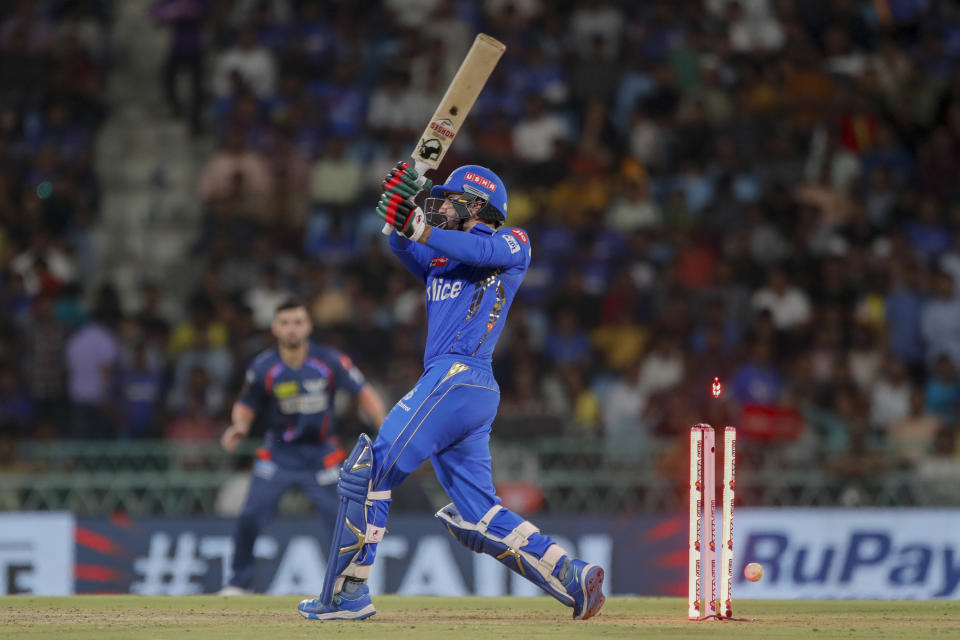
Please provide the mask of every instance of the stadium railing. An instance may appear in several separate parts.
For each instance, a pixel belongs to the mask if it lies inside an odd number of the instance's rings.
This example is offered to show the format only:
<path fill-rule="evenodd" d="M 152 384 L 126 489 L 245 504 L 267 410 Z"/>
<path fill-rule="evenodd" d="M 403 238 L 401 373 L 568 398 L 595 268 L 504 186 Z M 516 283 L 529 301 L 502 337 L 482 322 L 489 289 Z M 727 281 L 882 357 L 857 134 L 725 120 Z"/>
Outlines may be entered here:
<path fill-rule="evenodd" d="M 216 442 L 180 444 L 163 441 L 20 443 L 13 464 L 0 468 L 0 510 L 69 510 L 82 514 L 104 514 L 120 511 L 132 514 L 180 515 L 214 513 L 220 490 L 246 468 L 257 444 L 245 442 L 238 455 L 225 453 Z M 684 450 L 672 441 L 652 440 L 631 447 L 599 438 L 542 438 L 534 442 L 498 441 L 493 442 L 496 483 L 521 481 L 537 486 L 543 495 L 545 508 L 553 512 L 672 512 L 683 508 L 686 498 Z M 738 502 L 753 506 L 943 506 L 960 504 L 960 467 L 947 463 L 934 472 L 897 469 L 851 477 L 820 469 L 784 467 L 773 454 L 757 465 L 738 460 L 737 478 Z M 310 503 L 295 496 L 282 505 L 281 512 L 305 513 Z"/>

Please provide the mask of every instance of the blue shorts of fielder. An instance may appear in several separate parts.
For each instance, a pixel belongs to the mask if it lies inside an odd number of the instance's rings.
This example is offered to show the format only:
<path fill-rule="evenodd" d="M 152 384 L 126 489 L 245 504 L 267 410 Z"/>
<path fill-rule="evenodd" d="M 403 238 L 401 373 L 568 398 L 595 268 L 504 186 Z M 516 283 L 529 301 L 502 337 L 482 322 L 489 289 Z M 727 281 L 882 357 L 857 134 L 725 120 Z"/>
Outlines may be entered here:
<path fill-rule="evenodd" d="M 340 502 L 323 591 L 319 598 L 300 603 L 300 615 L 314 620 L 361 619 L 376 613 L 365 583 L 385 531 L 390 503 L 390 491 L 428 459 L 452 502 L 435 515 L 456 539 L 475 552 L 489 554 L 574 610 L 574 619 L 588 619 L 603 606 L 603 568 L 574 558 L 531 523 L 502 506 L 493 486 L 489 442 L 491 425 L 499 403 L 499 388 L 487 361 L 452 355 L 432 358 L 414 388 L 391 409 L 374 443 L 364 436 L 341 467 L 339 486 Z"/>

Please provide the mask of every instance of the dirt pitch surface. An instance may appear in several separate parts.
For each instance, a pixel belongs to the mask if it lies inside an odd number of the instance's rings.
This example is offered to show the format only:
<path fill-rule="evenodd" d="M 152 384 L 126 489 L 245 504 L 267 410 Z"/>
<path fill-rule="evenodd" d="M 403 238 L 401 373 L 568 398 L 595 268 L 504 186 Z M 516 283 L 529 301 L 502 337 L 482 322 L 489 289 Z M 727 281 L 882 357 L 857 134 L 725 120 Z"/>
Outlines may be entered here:
<path fill-rule="evenodd" d="M 0 596 L 0 637 L 4 640 L 65 640 L 178 639 L 277 640 L 327 637 L 372 639 L 397 638 L 464 640 L 470 638 L 516 640 L 538 637 L 553 640 L 592 638 L 872 638 L 960 638 L 960 603 L 941 601 L 738 601 L 735 614 L 750 621 L 689 622 L 684 619 L 685 602 L 675 598 L 609 598 L 601 614 L 588 621 L 571 621 L 570 610 L 547 598 L 452 598 L 383 596 L 375 598 L 378 614 L 362 622 L 319 623 L 302 619 L 295 610 L 299 598 L 262 596 L 228 598 L 215 596 L 156 597 L 128 595 L 56 597 Z"/>

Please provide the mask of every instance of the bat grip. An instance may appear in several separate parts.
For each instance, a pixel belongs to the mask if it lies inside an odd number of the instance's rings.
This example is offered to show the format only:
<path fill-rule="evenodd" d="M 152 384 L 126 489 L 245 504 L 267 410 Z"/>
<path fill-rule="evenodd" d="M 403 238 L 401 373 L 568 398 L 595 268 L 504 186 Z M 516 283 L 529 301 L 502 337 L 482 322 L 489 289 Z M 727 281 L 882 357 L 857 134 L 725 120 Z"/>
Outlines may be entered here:
<path fill-rule="evenodd" d="M 415 160 L 414 166 L 419 176 L 418 181 L 419 186 L 422 187 L 426 181 L 425 173 L 430 167 L 421 161 Z M 380 233 L 389 236 L 393 229 L 393 225 L 385 222 Z"/>

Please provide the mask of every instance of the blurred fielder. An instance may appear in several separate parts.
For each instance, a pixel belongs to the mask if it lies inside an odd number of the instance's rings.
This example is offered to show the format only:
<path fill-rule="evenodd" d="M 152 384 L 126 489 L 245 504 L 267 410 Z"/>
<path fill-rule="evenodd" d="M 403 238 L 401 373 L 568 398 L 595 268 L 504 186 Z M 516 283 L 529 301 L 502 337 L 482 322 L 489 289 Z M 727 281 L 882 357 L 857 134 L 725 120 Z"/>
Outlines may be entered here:
<path fill-rule="evenodd" d="M 487 168 L 470 165 L 454 170 L 443 185 L 433 186 L 422 210 L 412 201 L 425 182 L 408 163 L 399 163 L 387 178 L 377 211 L 395 229 L 390 235 L 391 248 L 409 270 L 425 283 L 428 329 L 423 373 L 416 385 L 391 409 L 374 443 L 363 435 L 341 468 L 339 484 L 340 504 L 322 595 L 299 603 L 300 615 L 315 620 L 363 619 L 376 613 L 366 582 L 387 522 L 392 489 L 429 458 L 439 480 L 452 502 L 435 515 L 456 539 L 474 551 L 493 556 L 572 609 L 574 619 L 586 619 L 597 613 L 603 604 L 603 568 L 574 558 L 535 526 L 501 505 L 492 481 L 489 437 L 499 402 L 499 388 L 491 370 L 491 358 L 511 303 L 532 258 L 528 235 L 519 228 L 502 228 L 507 212 L 507 194 L 502 180 Z"/>
<path fill-rule="evenodd" d="M 306 309 L 301 303 L 292 301 L 278 306 L 270 328 L 279 343 L 258 355 L 248 370 L 242 390 L 232 409 L 232 423 L 221 438 L 222 446 L 231 453 L 248 433 L 255 416 L 259 413 L 266 423 L 265 446 L 257 450 L 248 496 L 237 523 L 231 581 L 220 593 L 224 595 L 239 595 L 248 592 L 253 578 L 253 548 L 256 537 L 273 516 L 283 493 L 297 485 L 307 494 L 325 522 L 331 522 L 339 509 L 336 485 L 339 464 L 347 457 L 334 428 L 334 395 L 341 388 L 356 396 L 362 409 L 372 422 L 378 426 L 384 421 L 384 407 L 379 397 L 347 355 L 334 349 L 314 344 L 307 339 L 313 329 Z"/>

